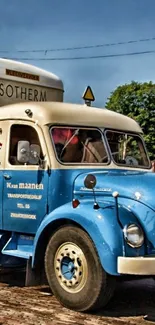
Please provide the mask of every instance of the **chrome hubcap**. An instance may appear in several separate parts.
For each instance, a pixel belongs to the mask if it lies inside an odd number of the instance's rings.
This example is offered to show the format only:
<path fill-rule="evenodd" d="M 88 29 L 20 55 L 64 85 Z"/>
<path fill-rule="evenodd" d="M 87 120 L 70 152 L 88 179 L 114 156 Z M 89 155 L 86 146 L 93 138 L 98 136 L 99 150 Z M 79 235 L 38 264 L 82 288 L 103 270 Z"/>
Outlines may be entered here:
<path fill-rule="evenodd" d="M 56 276 L 58 280 L 60 285 L 68 292 L 72 293 L 79 292 L 84 286 L 86 282 L 88 274 L 88 268 L 87 264 L 86 259 L 81 249 L 75 244 L 70 242 L 66 242 L 59 247 L 55 255 L 55 258 L 54 263 Z"/>

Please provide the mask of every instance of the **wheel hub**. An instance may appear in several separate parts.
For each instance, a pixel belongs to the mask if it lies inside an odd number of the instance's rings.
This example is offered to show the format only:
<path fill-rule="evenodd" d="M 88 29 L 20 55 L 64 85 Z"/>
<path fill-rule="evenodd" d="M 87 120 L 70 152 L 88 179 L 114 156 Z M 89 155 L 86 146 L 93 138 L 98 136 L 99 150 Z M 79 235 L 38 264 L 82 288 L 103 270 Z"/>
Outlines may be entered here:
<path fill-rule="evenodd" d="M 54 266 L 55 264 L 55 273 L 60 285 L 67 291 L 70 292 L 75 292 L 73 293 L 80 291 L 84 286 L 86 282 L 88 274 L 88 269 L 86 259 L 82 250 L 76 244 L 68 242 L 66 242 L 59 247 L 55 255 Z"/>

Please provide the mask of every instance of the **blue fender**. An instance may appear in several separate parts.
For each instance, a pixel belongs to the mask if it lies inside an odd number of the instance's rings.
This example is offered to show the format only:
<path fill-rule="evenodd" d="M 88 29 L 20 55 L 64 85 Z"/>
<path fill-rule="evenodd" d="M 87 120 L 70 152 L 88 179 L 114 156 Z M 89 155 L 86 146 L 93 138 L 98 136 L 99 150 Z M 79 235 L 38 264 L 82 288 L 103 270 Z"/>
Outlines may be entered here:
<path fill-rule="evenodd" d="M 123 237 L 121 228 L 118 223 L 115 212 L 115 207 L 110 205 L 103 209 L 101 207 L 97 210 L 93 209 L 93 204 L 91 199 L 86 201 L 82 201 L 80 205 L 75 209 L 73 208 L 71 203 L 68 203 L 56 209 L 45 218 L 40 225 L 36 234 L 34 242 L 34 253 L 32 259 L 32 267 L 36 266 L 35 265 L 37 248 L 40 237 L 46 228 L 54 222 L 62 219 L 62 226 L 64 219 L 72 221 L 83 228 L 88 234 L 92 240 L 95 246 L 99 256 L 101 264 L 106 272 L 112 275 L 117 275 L 117 255 L 122 256 L 123 252 Z"/>
<path fill-rule="evenodd" d="M 133 214 L 142 228 L 145 234 L 145 238 L 147 238 L 153 246 L 155 250 L 155 210 L 154 210 L 150 207 L 142 202 L 128 198 L 119 198 L 119 204 L 123 205 L 121 206 L 126 206 L 129 211 Z M 123 216 L 121 221 L 123 222 Z M 124 221 L 125 223 L 125 219 L 124 217 Z"/>

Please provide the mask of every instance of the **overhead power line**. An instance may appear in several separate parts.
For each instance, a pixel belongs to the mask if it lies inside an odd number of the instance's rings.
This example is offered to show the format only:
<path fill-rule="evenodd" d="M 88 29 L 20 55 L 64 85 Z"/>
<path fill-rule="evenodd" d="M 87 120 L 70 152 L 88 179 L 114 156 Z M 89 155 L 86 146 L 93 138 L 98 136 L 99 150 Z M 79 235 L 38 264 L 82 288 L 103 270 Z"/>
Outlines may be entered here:
<path fill-rule="evenodd" d="M 107 58 L 122 57 L 132 56 L 143 55 L 155 53 L 155 50 L 150 50 L 146 51 L 135 52 L 123 53 L 115 54 L 103 55 L 89 56 L 69 57 L 65 57 L 55 58 L 57 57 L 49 58 L 44 58 L 46 57 L 40 58 L 23 58 L 15 57 L 13 58 L 3 57 L 3 59 L 17 60 L 30 61 L 63 61 L 80 60 L 97 59 Z"/>
<path fill-rule="evenodd" d="M 72 47 L 60 48 L 46 49 L 42 49 L 24 50 L 14 50 L 16 51 L 8 50 L 0 50 L 0 53 L 8 53 L 12 52 L 23 53 L 45 53 L 45 54 L 49 52 L 66 51 L 72 51 L 76 50 L 89 49 L 105 47 L 117 46 L 130 44 L 144 42 L 148 42 L 155 41 L 155 37 L 151 37 L 153 38 L 144 38 L 135 40 L 121 41 L 123 42 L 108 43 L 98 44 L 82 46 Z"/>

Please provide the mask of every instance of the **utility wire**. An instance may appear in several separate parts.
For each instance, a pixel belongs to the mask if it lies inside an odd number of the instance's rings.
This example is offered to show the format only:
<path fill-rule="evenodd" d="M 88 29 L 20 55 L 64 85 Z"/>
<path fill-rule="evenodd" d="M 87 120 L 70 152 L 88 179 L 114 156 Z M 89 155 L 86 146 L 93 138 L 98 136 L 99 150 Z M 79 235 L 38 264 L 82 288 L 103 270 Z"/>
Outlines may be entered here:
<path fill-rule="evenodd" d="M 15 57 L 16 58 L 1 57 L 4 59 L 16 60 L 33 61 L 63 61 L 80 60 L 96 59 L 107 58 L 122 57 L 133 56 L 149 54 L 155 53 L 155 50 L 149 50 L 147 51 L 136 52 L 122 53 L 117 54 L 103 55 L 90 56 L 72 57 L 62 57 L 58 58 L 54 57 L 52 58 L 21 58 Z"/>
<path fill-rule="evenodd" d="M 155 41 L 155 37 L 151 37 L 153 38 L 146 38 L 135 40 L 131 40 L 119 42 L 113 43 L 107 43 L 92 45 L 81 46 L 73 47 L 59 48 L 49 49 L 45 49 L 27 50 L 17 50 L 13 51 L 5 50 L 0 50 L 0 53 L 8 53 L 12 52 L 23 53 L 45 53 L 45 54 L 49 52 L 64 51 L 69 51 L 85 49 L 99 48 L 103 47 L 107 47 L 123 45 L 136 43 L 145 42 Z"/>

